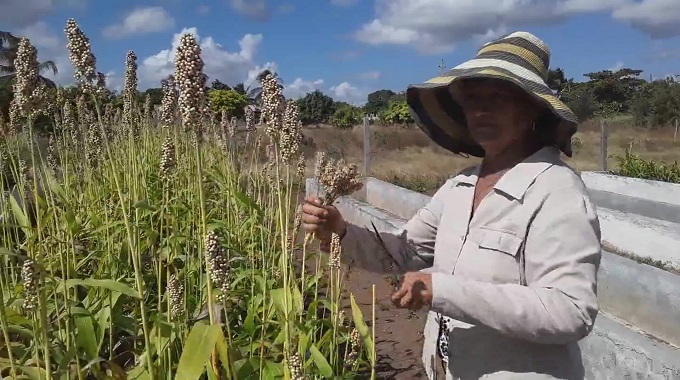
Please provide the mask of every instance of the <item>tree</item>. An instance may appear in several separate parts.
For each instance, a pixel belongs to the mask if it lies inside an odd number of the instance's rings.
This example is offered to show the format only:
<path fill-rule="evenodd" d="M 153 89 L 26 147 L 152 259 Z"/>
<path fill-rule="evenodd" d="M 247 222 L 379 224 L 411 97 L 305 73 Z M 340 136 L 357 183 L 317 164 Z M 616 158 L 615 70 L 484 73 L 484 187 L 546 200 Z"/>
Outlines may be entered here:
<path fill-rule="evenodd" d="M 240 94 L 245 95 L 247 94 L 244 84 L 243 82 L 237 84 L 233 87 L 233 91 L 234 90 Z"/>
<path fill-rule="evenodd" d="M 367 102 L 364 108 L 364 112 L 371 114 L 378 114 L 387 109 L 390 101 L 395 94 L 392 90 L 386 89 L 382 89 L 369 94 L 367 97 Z"/>
<path fill-rule="evenodd" d="M 299 117 L 301 122 L 306 125 L 313 124 L 317 124 L 325 122 L 332 116 L 335 111 L 335 103 L 332 98 L 324 94 L 318 90 L 313 91 L 313 92 L 306 94 L 303 98 L 296 100 L 299 110 Z"/>
<path fill-rule="evenodd" d="M 14 64 L 17 54 L 20 38 L 10 32 L 4 31 L 0 31 L 0 75 L 6 74 L 5 75 L 12 74 L 16 71 Z M 53 61 L 49 60 L 44 62 L 39 63 L 39 72 L 41 73 L 48 69 L 56 75 L 58 73 L 58 69 Z"/>
<path fill-rule="evenodd" d="M 616 71 L 606 70 L 584 74 L 589 80 L 587 84 L 595 100 L 598 104 L 598 113 L 626 112 L 629 108 L 629 102 L 636 94 L 645 80 L 639 77 L 643 70 L 637 70 L 625 68 Z"/>
<path fill-rule="evenodd" d="M 410 108 L 405 100 L 395 100 L 390 102 L 387 109 L 382 112 L 379 116 L 381 120 L 385 123 L 390 124 L 406 124 L 413 123 L 414 121 L 411 116 Z"/>
<path fill-rule="evenodd" d="M 217 79 L 216 79 L 212 81 L 211 86 L 210 88 L 216 90 L 230 90 L 231 88 L 226 84 Z"/>
<path fill-rule="evenodd" d="M 330 124 L 340 129 L 347 129 L 351 128 L 355 125 L 359 124 L 362 120 L 363 114 L 360 108 L 353 106 L 343 102 L 341 102 L 336 105 L 336 109 L 330 119 Z"/>
<path fill-rule="evenodd" d="M 220 113 L 225 110 L 229 116 L 243 117 L 244 112 L 244 107 L 249 104 L 246 96 L 235 91 L 233 89 L 229 90 L 216 90 L 212 89 L 208 91 L 208 96 L 210 108 L 213 112 Z"/>
<path fill-rule="evenodd" d="M 574 81 L 571 79 L 567 79 L 564 72 L 562 68 L 556 68 L 555 70 L 551 69 L 548 72 L 547 83 L 550 88 L 555 91 L 557 96 L 559 97 L 564 87 L 569 83 Z"/>

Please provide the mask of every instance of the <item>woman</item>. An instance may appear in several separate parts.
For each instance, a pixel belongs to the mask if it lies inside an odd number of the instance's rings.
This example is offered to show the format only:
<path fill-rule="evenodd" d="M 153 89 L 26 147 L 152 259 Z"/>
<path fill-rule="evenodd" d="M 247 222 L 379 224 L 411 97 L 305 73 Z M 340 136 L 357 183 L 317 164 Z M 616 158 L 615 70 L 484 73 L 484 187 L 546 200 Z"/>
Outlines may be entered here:
<path fill-rule="evenodd" d="M 430 379 L 583 379 L 584 371 L 577 342 L 590 333 L 597 315 L 596 278 L 601 252 L 599 222 L 593 205 L 579 176 L 560 159 L 560 151 L 571 157 L 571 137 L 576 131 L 577 118 L 552 92 L 545 83 L 549 65 L 549 48 L 535 36 L 524 32 L 516 32 L 484 45 L 475 58 L 421 85 L 410 86 L 407 92 L 408 103 L 418 124 L 437 143 L 453 152 L 483 157 L 482 164 L 463 171 L 445 183 L 432 198 L 400 231 L 380 232 L 379 240 L 373 230 L 346 222 L 335 207 L 322 207 L 318 199 L 309 198 L 303 208 L 304 228 L 328 243 L 333 232 L 340 235 L 344 258 L 371 270 L 407 272 L 400 288 L 391 298 L 395 306 L 408 309 L 430 308 L 424 334 L 423 361 Z"/>

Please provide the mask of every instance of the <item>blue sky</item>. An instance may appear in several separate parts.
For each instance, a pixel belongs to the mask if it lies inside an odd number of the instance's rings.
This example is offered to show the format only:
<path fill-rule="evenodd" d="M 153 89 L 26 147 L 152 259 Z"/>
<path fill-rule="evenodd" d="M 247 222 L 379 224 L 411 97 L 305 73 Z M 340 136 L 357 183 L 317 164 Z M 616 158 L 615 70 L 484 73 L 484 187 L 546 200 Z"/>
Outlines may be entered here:
<path fill-rule="evenodd" d="M 73 17 L 90 38 L 100 71 L 107 74 L 110 88 L 120 89 L 126 52 L 133 49 L 138 57 L 140 88 L 157 87 L 159 80 L 172 72 L 172 45 L 182 31 L 196 33 L 203 47 L 207 75 L 227 83 L 249 82 L 261 68 L 271 67 L 283 77 L 287 96 L 298 97 L 311 90 L 319 89 L 339 100 L 362 104 L 368 92 L 383 88 L 401 91 L 409 84 L 426 80 L 437 74 L 441 58 L 449 68 L 473 56 L 480 44 L 502 34 L 517 30 L 530 31 L 549 44 L 552 50 L 551 67 L 563 67 L 568 76 L 581 81 L 583 73 L 620 67 L 642 69 L 646 77 L 680 74 L 680 0 L 304 0 L 125 0 L 109 1 L 63 0 L 1 0 L 0 28 L 28 36 L 39 49 L 40 58 L 55 60 L 61 72 L 54 78 L 61 84 L 70 84 L 72 75 L 63 30 L 67 18 Z"/>

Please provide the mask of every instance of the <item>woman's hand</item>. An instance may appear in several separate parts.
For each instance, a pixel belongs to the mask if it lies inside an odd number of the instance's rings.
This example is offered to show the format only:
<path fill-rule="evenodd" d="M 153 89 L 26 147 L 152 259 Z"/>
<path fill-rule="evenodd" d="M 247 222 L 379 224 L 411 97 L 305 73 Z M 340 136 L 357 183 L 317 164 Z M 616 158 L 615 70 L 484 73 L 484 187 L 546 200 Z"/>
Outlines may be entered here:
<path fill-rule="evenodd" d="M 319 198 L 313 197 L 308 197 L 302 207 L 302 226 L 305 232 L 310 233 L 315 233 L 318 239 L 324 242 L 330 242 L 332 233 L 337 233 L 340 237 L 344 236 L 346 228 L 346 222 L 336 207 L 332 206 L 324 206 Z"/>
<path fill-rule="evenodd" d="M 413 310 L 417 310 L 423 307 L 427 307 L 431 306 L 432 299 L 433 295 L 432 290 L 432 281 L 431 274 L 418 272 L 410 272 L 405 274 L 402 284 L 399 290 L 394 293 L 391 297 L 393 304 L 398 308 L 404 308 Z"/>

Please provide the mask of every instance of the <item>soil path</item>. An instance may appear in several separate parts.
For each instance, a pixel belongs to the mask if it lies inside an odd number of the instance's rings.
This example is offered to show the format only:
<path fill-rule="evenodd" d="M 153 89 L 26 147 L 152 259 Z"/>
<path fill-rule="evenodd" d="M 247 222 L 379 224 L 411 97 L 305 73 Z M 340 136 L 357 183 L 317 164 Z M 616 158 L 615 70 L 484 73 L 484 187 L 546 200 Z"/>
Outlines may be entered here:
<path fill-rule="evenodd" d="M 347 291 L 346 304 L 350 304 L 349 293 L 353 294 L 366 320 L 370 321 L 372 311 L 373 293 L 373 284 L 375 284 L 376 352 L 378 360 L 377 375 L 378 379 L 427 379 L 421 361 L 423 338 L 423 330 L 426 318 L 426 310 L 412 313 L 407 310 L 396 309 L 392 306 L 390 299 L 393 289 L 385 276 L 366 271 L 359 268 L 352 268 L 351 273 L 345 287 Z"/>

